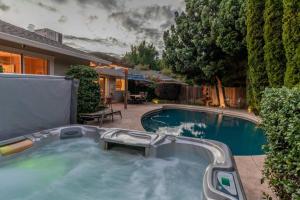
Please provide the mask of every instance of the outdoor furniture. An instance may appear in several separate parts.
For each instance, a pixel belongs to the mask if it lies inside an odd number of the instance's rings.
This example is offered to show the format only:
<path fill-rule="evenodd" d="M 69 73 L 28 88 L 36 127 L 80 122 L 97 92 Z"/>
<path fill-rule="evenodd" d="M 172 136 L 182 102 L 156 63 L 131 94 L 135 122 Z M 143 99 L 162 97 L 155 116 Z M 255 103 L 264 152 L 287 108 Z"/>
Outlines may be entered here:
<path fill-rule="evenodd" d="M 111 109 L 106 108 L 106 109 L 92 113 L 84 113 L 79 115 L 81 120 L 83 120 L 83 124 L 84 123 L 88 121 L 95 120 L 95 118 L 98 122 L 100 127 L 101 126 L 102 126 L 104 118 L 111 117 L 112 121 L 114 120 L 114 115 L 117 114 L 122 118 L 122 114 L 120 110 L 117 110 L 115 111 Z"/>
<path fill-rule="evenodd" d="M 128 96 L 132 99 L 132 103 L 137 104 L 142 103 L 143 102 L 143 98 L 142 95 L 138 94 L 131 94 Z"/>
<path fill-rule="evenodd" d="M 106 98 L 106 104 L 104 108 L 104 109 L 98 111 L 93 113 L 83 113 L 79 115 L 81 120 L 84 122 L 82 123 L 88 122 L 86 121 L 91 121 L 96 119 L 98 122 L 100 127 L 101 126 L 102 126 L 104 118 L 111 117 L 111 120 L 114 121 L 114 115 L 116 114 L 120 116 L 122 119 L 122 114 L 120 110 L 113 110 L 112 105 L 112 99 L 113 98 L 110 97 Z"/>
<path fill-rule="evenodd" d="M 142 102 L 146 102 L 147 100 L 147 95 L 146 97 L 147 93 L 148 92 L 140 92 L 139 95 L 140 93 Z"/>

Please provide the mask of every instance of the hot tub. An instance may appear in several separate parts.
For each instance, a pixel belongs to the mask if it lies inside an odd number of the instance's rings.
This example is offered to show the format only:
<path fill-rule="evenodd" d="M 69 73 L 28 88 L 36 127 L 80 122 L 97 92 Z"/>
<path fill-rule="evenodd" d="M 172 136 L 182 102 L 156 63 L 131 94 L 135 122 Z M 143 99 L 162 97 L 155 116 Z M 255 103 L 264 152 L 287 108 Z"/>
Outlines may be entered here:
<path fill-rule="evenodd" d="M 91 126 L 71 126 L 52 129 L 0 142 L 0 175 L 1 179 L 0 186 L 1 199 L 11 200 L 64 199 L 80 200 L 85 199 L 111 199 L 115 200 L 122 199 L 134 200 L 167 199 L 177 200 L 184 199 L 245 199 L 238 174 L 235 169 L 231 154 L 227 146 L 216 141 L 159 134 L 120 129 L 104 129 Z"/>

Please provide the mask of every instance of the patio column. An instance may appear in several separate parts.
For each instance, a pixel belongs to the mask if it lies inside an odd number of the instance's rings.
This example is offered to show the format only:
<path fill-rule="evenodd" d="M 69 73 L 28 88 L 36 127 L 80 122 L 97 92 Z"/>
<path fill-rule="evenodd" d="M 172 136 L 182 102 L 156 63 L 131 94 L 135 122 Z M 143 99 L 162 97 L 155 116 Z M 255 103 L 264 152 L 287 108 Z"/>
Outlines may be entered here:
<path fill-rule="evenodd" d="M 125 84 L 124 99 L 124 109 L 127 109 L 127 105 L 128 93 L 128 68 L 124 68 L 125 80 Z"/>

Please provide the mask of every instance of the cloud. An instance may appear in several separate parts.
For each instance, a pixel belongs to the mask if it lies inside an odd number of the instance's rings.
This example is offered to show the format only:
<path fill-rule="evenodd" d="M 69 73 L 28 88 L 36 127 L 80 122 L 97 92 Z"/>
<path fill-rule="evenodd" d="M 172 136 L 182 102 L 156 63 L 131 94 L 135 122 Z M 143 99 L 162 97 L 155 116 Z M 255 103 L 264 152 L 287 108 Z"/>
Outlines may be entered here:
<path fill-rule="evenodd" d="M 50 0 L 53 2 L 60 4 L 64 4 L 68 2 L 68 0 Z"/>
<path fill-rule="evenodd" d="M 62 15 L 58 20 L 59 23 L 63 23 L 67 22 L 68 18 L 64 15 Z"/>
<path fill-rule="evenodd" d="M 100 18 L 96 15 L 90 15 L 88 18 L 89 23 L 92 23 L 94 21 L 99 19 Z"/>
<path fill-rule="evenodd" d="M 70 35 L 64 35 L 64 39 L 68 40 L 69 42 L 74 41 L 72 42 L 78 41 L 92 43 L 96 43 L 104 45 L 108 47 L 112 47 L 116 46 L 124 48 L 130 46 L 126 43 L 122 42 L 117 39 L 113 37 L 105 38 L 93 38 L 81 37 Z"/>
<path fill-rule="evenodd" d="M 43 3 L 42 2 L 38 2 L 37 5 L 40 6 L 40 7 L 53 12 L 57 12 L 57 8 L 54 7 Z"/>
<path fill-rule="evenodd" d="M 115 9 L 119 9 L 123 7 L 124 6 L 122 2 L 117 0 L 77 0 L 79 4 L 84 5 L 82 6 L 89 5 L 95 5 L 103 8 L 110 11 Z"/>
<path fill-rule="evenodd" d="M 165 6 L 153 5 L 151 6 L 144 7 L 137 9 L 133 10 L 131 9 L 117 12 L 113 12 L 109 17 L 109 18 L 114 20 L 121 24 L 127 31 L 136 32 L 134 33 L 140 34 L 141 37 L 145 37 L 156 42 L 162 38 L 163 31 L 167 29 L 170 25 L 174 23 L 174 16 L 175 10 L 170 6 Z M 157 26 L 153 26 L 153 24 L 160 24 Z"/>
<path fill-rule="evenodd" d="M 8 11 L 10 8 L 11 7 L 5 4 L 1 1 L 0 2 L 0 11 Z"/>

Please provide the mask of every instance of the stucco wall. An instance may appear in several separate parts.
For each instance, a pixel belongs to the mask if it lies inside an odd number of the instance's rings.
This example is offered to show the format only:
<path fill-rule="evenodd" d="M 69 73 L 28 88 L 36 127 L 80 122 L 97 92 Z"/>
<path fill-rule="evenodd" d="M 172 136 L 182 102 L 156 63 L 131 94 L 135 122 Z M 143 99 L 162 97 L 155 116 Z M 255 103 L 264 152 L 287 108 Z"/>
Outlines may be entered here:
<path fill-rule="evenodd" d="M 65 74 L 70 67 L 70 66 L 75 65 L 89 65 L 89 63 L 85 61 L 76 60 L 70 59 L 59 59 L 59 58 L 54 60 L 54 75 L 65 75 Z"/>

